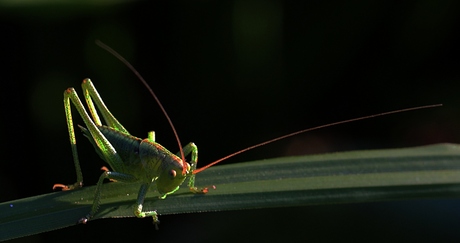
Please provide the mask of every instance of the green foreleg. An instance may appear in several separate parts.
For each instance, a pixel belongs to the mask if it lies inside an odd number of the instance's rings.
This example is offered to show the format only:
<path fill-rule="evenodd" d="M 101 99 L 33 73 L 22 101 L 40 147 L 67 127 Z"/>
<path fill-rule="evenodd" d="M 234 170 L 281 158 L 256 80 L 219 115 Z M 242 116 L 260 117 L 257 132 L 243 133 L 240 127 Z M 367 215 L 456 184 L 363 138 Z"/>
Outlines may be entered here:
<path fill-rule="evenodd" d="M 190 165 L 189 174 L 188 173 L 189 180 L 188 185 L 190 189 L 193 193 L 207 193 L 209 189 L 205 188 L 199 188 L 195 187 L 195 176 L 193 173 L 197 166 L 198 158 L 198 149 L 196 145 L 192 142 L 184 146 L 183 151 L 185 156 L 191 155 Z M 179 152 L 175 155 L 180 156 L 180 152 Z"/>
<path fill-rule="evenodd" d="M 183 148 L 184 156 L 188 156 L 189 154 L 191 155 L 190 166 L 190 172 L 192 172 L 196 169 L 198 158 L 198 149 L 196 145 L 192 142 L 191 142 L 184 147 Z M 180 156 L 180 151 L 175 154 L 178 156 Z"/>

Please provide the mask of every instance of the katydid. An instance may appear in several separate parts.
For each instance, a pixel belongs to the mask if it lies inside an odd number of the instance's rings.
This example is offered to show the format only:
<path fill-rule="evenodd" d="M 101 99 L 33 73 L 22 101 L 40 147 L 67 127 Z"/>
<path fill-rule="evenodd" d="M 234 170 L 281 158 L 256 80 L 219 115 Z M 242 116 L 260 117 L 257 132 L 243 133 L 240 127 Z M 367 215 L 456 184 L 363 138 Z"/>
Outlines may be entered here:
<path fill-rule="evenodd" d="M 149 132 L 147 138 L 143 139 L 131 135 L 111 113 L 104 103 L 90 79 L 84 79 L 81 85 L 90 115 L 87 112 L 74 88 L 69 88 L 64 91 L 64 105 L 72 153 L 78 181 L 71 185 L 55 184 L 52 189 L 60 188 L 64 190 L 72 190 L 83 186 L 83 177 L 79 162 L 71 110 L 72 102 L 87 127 L 79 126 L 82 131 L 92 144 L 101 158 L 108 163 L 112 171 L 105 168 L 97 183 L 94 199 L 91 210 L 87 215 L 79 219 L 77 223 L 85 223 L 97 213 L 100 203 L 102 184 L 105 179 L 114 180 L 120 182 L 136 182 L 140 184 L 134 215 L 141 218 L 151 216 L 156 227 L 159 222 L 157 211 L 143 211 L 143 204 L 148 190 L 151 185 L 155 186 L 162 199 L 175 192 L 188 177 L 188 186 L 192 193 L 208 193 L 208 188 L 195 188 L 195 175 L 215 164 L 241 153 L 285 138 L 309 131 L 354 121 L 406 111 L 440 106 L 442 105 L 430 105 L 393 111 L 342 121 L 294 132 L 265 142 L 260 143 L 228 155 L 197 170 L 198 148 L 194 143 L 190 143 L 183 147 L 172 122 L 158 98 L 142 77 L 129 62 L 112 49 L 101 42 L 97 41 L 98 45 L 110 52 L 128 66 L 148 89 L 160 107 L 174 132 L 180 152 L 174 154 L 155 141 L 155 135 L 153 131 Z M 103 125 L 99 117 L 96 107 L 102 115 L 106 125 Z M 185 157 L 190 155 L 190 162 L 185 161 Z"/>

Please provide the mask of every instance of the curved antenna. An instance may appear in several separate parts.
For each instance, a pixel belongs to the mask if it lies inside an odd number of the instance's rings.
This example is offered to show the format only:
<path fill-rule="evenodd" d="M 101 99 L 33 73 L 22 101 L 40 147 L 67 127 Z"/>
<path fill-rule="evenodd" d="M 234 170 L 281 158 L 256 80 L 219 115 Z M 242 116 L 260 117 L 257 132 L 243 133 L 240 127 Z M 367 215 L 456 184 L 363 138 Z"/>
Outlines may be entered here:
<path fill-rule="evenodd" d="M 342 121 L 331 123 L 302 130 L 285 135 L 263 142 L 246 148 L 233 153 L 228 155 L 209 164 L 193 171 L 193 175 L 201 172 L 212 166 L 225 160 L 247 151 L 272 143 L 276 141 L 280 140 L 310 131 L 316 130 L 337 125 L 366 119 L 398 113 L 422 109 L 431 108 L 442 106 L 442 104 L 436 104 L 434 105 L 429 105 L 410 108 L 403 109 L 376 114 L 357 118 L 350 119 Z"/>
<path fill-rule="evenodd" d="M 144 85 L 156 101 L 168 121 L 169 124 L 172 129 L 177 141 L 179 148 L 182 161 L 185 162 L 185 158 L 181 143 L 179 137 L 171 119 L 158 98 L 151 88 L 145 80 L 137 70 L 122 56 L 117 52 L 99 40 L 96 40 L 95 43 L 102 48 L 110 53 L 118 59 L 128 67 L 138 78 Z M 183 166 L 183 174 L 187 173 L 186 172 L 186 166 Z"/>

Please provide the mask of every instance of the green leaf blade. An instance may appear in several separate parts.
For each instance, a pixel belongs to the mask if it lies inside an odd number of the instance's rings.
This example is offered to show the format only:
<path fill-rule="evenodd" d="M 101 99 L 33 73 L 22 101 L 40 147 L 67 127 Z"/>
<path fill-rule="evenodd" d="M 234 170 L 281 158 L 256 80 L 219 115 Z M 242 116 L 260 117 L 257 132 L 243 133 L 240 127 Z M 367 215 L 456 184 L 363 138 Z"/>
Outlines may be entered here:
<path fill-rule="evenodd" d="M 216 186 L 217 190 L 212 190 L 206 195 L 196 195 L 189 192 L 187 188 L 183 188 L 161 201 L 156 192 L 149 192 L 144 205 L 145 210 L 157 210 L 160 215 L 186 213 L 263 208 L 286 207 L 320 204 L 347 203 L 428 198 L 451 198 L 460 196 L 460 146 L 453 144 L 440 144 L 413 148 L 357 151 L 307 156 L 289 157 L 220 166 L 213 167 L 197 175 L 197 186 Z M 51 193 L 0 204 L 0 241 L 75 225 L 78 219 L 84 216 L 89 212 L 95 188 L 92 186 L 73 191 Z M 95 218 L 134 217 L 133 210 L 139 187 L 137 183 L 108 183 L 103 186 L 102 192 L 101 207 Z"/>

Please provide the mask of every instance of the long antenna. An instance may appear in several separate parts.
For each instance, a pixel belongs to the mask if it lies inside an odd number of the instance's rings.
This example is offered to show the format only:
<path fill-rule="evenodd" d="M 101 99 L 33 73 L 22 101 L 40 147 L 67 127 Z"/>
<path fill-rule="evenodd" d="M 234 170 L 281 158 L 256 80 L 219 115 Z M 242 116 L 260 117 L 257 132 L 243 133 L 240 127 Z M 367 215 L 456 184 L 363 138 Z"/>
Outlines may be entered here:
<path fill-rule="evenodd" d="M 280 140 L 310 131 L 320 129 L 337 125 L 366 119 L 398 113 L 422 109 L 431 108 L 442 106 L 442 104 L 437 104 L 433 105 L 429 105 L 410 108 L 403 109 L 376 114 L 362 117 L 345 120 L 315 127 L 302 130 L 285 135 L 251 146 L 233 153 L 228 155 L 209 164 L 193 171 L 193 174 L 197 174 L 218 163 L 242 153 L 274 142 Z"/>
<path fill-rule="evenodd" d="M 168 121 L 169 124 L 172 129 L 177 141 L 179 148 L 182 161 L 185 162 L 185 158 L 181 143 L 177 132 L 168 114 L 158 98 L 149 85 L 137 70 L 122 56 L 117 52 L 99 40 L 96 40 L 95 43 L 99 46 L 107 51 L 113 55 L 127 66 L 138 78 L 144 85 L 156 101 Z M 185 176 L 186 170 L 186 166 L 183 166 L 183 173 Z"/>

